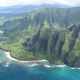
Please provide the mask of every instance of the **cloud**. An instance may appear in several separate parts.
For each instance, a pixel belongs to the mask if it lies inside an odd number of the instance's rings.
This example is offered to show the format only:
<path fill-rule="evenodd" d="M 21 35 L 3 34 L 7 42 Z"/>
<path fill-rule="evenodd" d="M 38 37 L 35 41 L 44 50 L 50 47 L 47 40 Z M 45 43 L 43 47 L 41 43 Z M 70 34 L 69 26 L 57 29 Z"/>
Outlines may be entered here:
<path fill-rule="evenodd" d="M 36 5 L 45 3 L 50 4 L 55 4 L 53 3 L 58 2 L 64 4 L 68 4 L 66 0 L 21 0 L 23 1 L 19 0 L 17 1 L 22 3 L 29 4 L 36 4 Z"/>
<path fill-rule="evenodd" d="M 80 6 L 80 0 L 66 0 L 69 4 L 70 5 L 76 6 Z"/>
<path fill-rule="evenodd" d="M 80 5 L 80 0 L 19 0 L 17 1 L 22 3 L 29 4 L 37 4 L 35 5 L 46 3 L 50 4 L 54 4 L 55 2 L 63 4 L 72 5 Z"/>
<path fill-rule="evenodd" d="M 17 0 L 16 1 L 14 0 L 0 0 L 0 6 L 4 6 L 15 5 L 17 4 Z"/>
<path fill-rule="evenodd" d="M 33 4 L 37 5 L 45 3 L 49 4 L 53 4 L 57 2 L 58 3 L 70 5 L 75 6 L 76 5 L 80 5 L 80 0 L 0 0 L 0 6 L 7 6 L 14 5 L 27 4 Z"/>

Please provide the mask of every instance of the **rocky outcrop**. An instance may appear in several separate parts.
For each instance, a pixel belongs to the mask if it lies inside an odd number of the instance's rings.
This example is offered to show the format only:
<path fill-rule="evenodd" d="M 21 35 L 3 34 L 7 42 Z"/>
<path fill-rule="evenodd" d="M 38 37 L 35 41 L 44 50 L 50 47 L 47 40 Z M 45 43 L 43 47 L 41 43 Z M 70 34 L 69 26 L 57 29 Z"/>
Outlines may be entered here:
<path fill-rule="evenodd" d="M 71 32 L 71 38 L 69 44 L 69 46 L 67 47 L 69 47 L 67 52 L 64 57 L 64 61 L 65 63 L 70 65 L 71 66 L 80 66 L 80 56 L 78 55 L 79 56 L 74 55 L 73 56 L 74 52 L 73 53 L 76 42 L 77 38 L 78 40 L 80 29 L 80 24 L 76 24 L 72 25 L 69 29 Z M 69 57 L 69 61 L 68 59 Z M 70 58 L 71 58 L 71 59 L 70 60 Z"/>
<path fill-rule="evenodd" d="M 74 48 L 76 43 L 77 38 L 78 40 L 80 29 L 80 25 L 76 24 L 73 25 L 69 27 L 71 28 L 66 29 L 56 30 L 57 29 L 47 28 L 43 28 L 36 33 L 32 38 L 32 39 L 27 40 L 24 44 L 26 45 L 24 46 L 28 47 L 28 45 L 30 45 L 29 48 L 30 49 L 26 48 L 28 49 L 26 50 L 30 50 L 34 53 L 35 51 L 37 55 L 38 53 L 38 52 L 48 56 L 47 59 L 51 62 L 57 64 L 65 63 L 66 64 L 70 66 L 80 66 L 80 56 L 76 56 L 74 52 Z M 71 37 L 70 35 L 70 38 L 67 43 L 68 51 L 67 49 L 65 53 L 63 49 L 64 47 L 65 49 L 64 45 L 66 45 L 66 42 L 68 33 L 70 33 Z"/>

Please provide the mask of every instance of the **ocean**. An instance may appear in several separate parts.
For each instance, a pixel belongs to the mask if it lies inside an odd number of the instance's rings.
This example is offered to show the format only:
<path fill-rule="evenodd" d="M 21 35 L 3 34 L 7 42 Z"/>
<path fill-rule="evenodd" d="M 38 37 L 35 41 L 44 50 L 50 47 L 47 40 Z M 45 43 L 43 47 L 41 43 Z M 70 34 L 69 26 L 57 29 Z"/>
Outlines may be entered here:
<path fill-rule="evenodd" d="M 63 67 L 46 67 L 42 65 L 32 66 L 28 67 L 30 66 L 27 66 L 20 64 L 15 63 L 15 62 L 8 59 L 3 51 L 1 49 L 0 54 L 0 80 L 80 80 L 80 68 L 71 68 L 67 66 Z"/>

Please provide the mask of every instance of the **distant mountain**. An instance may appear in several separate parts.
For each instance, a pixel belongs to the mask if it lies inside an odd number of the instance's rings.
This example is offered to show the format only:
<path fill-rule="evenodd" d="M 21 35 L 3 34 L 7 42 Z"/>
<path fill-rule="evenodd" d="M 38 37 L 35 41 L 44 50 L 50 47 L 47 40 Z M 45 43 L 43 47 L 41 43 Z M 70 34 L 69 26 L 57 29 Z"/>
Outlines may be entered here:
<path fill-rule="evenodd" d="M 13 12 L 17 13 L 30 11 L 34 9 L 35 8 L 37 7 L 34 5 L 16 5 L 14 6 L 2 7 L 0 7 L 0 13 L 4 13 L 2 12 L 6 13 L 10 13 Z"/>
<path fill-rule="evenodd" d="M 29 12 L 37 8 L 42 8 L 40 7 L 44 8 L 42 7 L 47 8 L 67 8 L 71 6 L 60 4 L 61 3 L 57 3 L 53 4 L 52 5 L 50 4 L 35 5 L 18 5 L 5 7 L 0 7 L 0 18 L 8 18 L 6 19 L 13 17 L 18 17 L 25 16 L 27 12 Z"/>
<path fill-rule="evenodd" d="M 54 4 L 42 4 L 41 7 L 50 8 L 67 8 L 71 7 L 71 6 L 59 3 L 55 2 Z"/>
<path fill-rule="evenodd" d="M 37 7 L 34 5 L 16 5 L 16 6 L 2 7 L 0 7 L 0 18 L 4 18 L 8 19 L 14 17 L 21 17 L 25 16 L 27 12 L 31 11 Z"/>

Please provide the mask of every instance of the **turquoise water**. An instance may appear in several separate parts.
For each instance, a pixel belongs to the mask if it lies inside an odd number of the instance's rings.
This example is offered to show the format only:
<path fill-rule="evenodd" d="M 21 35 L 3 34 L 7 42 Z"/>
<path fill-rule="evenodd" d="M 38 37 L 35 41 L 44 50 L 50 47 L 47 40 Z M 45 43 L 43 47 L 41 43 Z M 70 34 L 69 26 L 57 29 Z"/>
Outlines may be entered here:
<path fill-rule="evenodd" d="M 1 60 L 0 65 L 0 80 L 80 80 L 80 69 L 72 69 L 68 67 L 58 68 L 49 68 L 42 66 L 29 67 L 21 65 L 22 64 L 17 64 L 13 62 L 12 62 L 8 59 L 6 57 L 5 53 L 2 52 L 4 51 L 0 51 L 0 62 Z M 8 66 L 6 66 L 7 64 L 5 63 L 9 63 Z"/>

